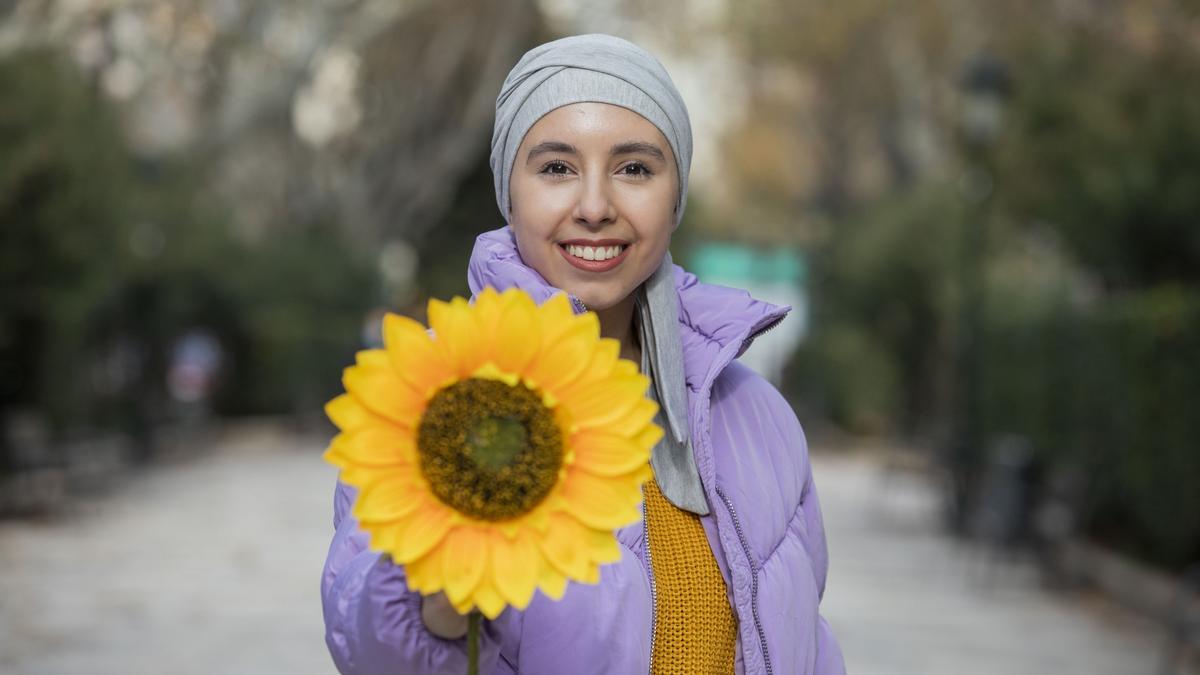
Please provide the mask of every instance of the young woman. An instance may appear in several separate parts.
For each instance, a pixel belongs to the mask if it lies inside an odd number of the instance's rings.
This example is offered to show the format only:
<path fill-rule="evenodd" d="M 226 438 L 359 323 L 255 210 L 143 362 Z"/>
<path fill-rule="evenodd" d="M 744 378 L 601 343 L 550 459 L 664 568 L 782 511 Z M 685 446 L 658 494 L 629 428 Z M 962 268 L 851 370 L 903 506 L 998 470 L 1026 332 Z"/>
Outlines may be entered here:
<path fill-rule="evenodd" d="M 818 609 L 824 590 L 828 560 L 821 514 L 802 429 L 789 405 L 770 384 L 735 360 L 755 337 L 781 321 L 789 309 L 754 300 L 744 291 L 703 284 L 671 262 L 667 247 L 685 209 L 692 142 L 687 110 L 668 74 L 654 57 L 627 41 L 604 35 L 582 35 L 551 42 L 527 52 L 506 79 L 498 99 L 491 157 L 498 204 L 509 225 L 479 236 L 469 264 L 470 289 L 521 287 L 539 302 L 565 291 L 579 311 L 596 311 L 603 335 L 620 341 L 622 356 L 641 364 L 661 409 L 657 422 L 667 432 L 651 454 L 655 480 L 645 485 L 644 521 L 618 531 L 624 557 L 603 569 L 598 585 L 571 584 L 560 602 L 537 595 L 523 612 L 509 608 L 482 630 L 481 672 L 559 675 L 593 673 L 747 673 L 832 675 L 845 672 L 840 648 Z M 335 534 L 322 580 L 327 644 L 342 673 L 463 673 L 466 622 L 441 595 L 423 597 L 407 588 L 404 569 L 370 550 L 349 511 L 354 490 L 339 482 L 335 502 Z"/>

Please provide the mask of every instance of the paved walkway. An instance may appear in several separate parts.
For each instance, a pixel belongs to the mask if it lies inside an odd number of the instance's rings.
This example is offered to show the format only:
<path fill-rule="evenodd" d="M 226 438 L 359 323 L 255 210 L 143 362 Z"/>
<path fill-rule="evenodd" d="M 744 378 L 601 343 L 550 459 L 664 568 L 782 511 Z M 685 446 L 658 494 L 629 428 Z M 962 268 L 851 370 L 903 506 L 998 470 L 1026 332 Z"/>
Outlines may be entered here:
<path fill-rule="evenodd" d="M 334 470 L 318 460 L 322 445 L 262 429 L 230 435 L 217 452 L 176 466 L 160 467 L 129 477 L 111 497 L 84 504 L 71 517 L 43 523 L 0 522 L 0 673 L 19 675 L 210 675 L 327 674 L 335 672 L 324 645 L 318 581 L 332 530 L 331 511 Z"/>
<path fill-rule="evenodd" d="M 885 483 L 877 463 L 866 457 L 822 457 L 815 462 L 816 480 L 825 518 L 832 563 L 822 610 L 842 644 L 851 675 L 1154 675 L 1164 634 L 1158 626 L 1089 593 L 1049 593 L 1040 587 L 1030 562 L 1011 561 L 990 565 L 978 552 L 944 537 L 937 531 L 937 493 L 917 474 L 897 474 Z"/>
<path fill-rule="evenodd" d="M 332 471 L 320 461 L 321 439 L 302 440 L 262 428 L 228 436 L 212 454 L 130 476 L 112 495 L 82 503 L 69 514 L 46 522 L 0 521 L 0 672 L 8 675 L 161 675 L 302 675 L 334 672 L 323 642 L 318 580 L 330 534 Z M 1156 628 L 1092 599 L 1049 595 L 1039 590 L 1023 568 L 1005 569 L 989 592 L 969 583 L 970 556 L 939 535 L 930 524 L 934 505 L 928 486 L 903 478 L 881 492 L 876 466 L 866 459 L 818 458 L 815 470 L 827 522 L 832 564 L 823 611 L 843 644 L 851 675 L 1022 674 L 1150 675 L 1160 638 Z"/>

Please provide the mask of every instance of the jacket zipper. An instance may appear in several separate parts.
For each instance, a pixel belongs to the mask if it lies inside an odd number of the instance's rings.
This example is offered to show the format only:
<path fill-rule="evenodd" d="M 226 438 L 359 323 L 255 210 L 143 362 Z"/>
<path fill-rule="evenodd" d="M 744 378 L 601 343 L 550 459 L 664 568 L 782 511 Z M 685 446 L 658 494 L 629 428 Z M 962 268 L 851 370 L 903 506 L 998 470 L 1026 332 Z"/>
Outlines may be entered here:
<path fill-rule="evenodd" d="M 780 316 L 769 323 L 748 335 L 743 341 L 743 345 L 748 342 L 755 340 L 762 335 L 776 328 L 783 320 L 786 316 Z"/>
<path fill-rule="evenodd" d="M 731 502 L 719 486 L 717 492 L 729 512 L 734 524 L 737 535 L 752 572 L 751 583 L 752 615 L 762 652 L 767 675 L 773 675 L 765 633 L 761 624 L 757 607 L 758 579 L 750 549 L 736 513 Z M 653 674 L 654 650 L 657 628 L 657 595 L 646 513 L 645 490 L 643 485 L 643 495 L 642 510 L 647 566 L 651 593 L 652 609 L 651 646 L 648 673 Z M 773 329 L 781 323 L 784 317 L 781 316 L 750 334 L 742 343 L 750 341 Z M 576 296 L 568 295 L 578 313 L 587 311 L 585 304 Z"/>
<path fill-rule="evenodd" d="M 758 576 L 747 540 L 741 527 L 740 522 L 731 501 L 719 486 L 716 491 L 724 503 L 731 516 L 738 538 L 751 569 L 752 575 L 751 598 L 752 602 L 751 606 L 753 618 L 763 656 L 765 668 L 768 675 L 774 675 L 770 660 L 765 635 L 759 616 L 757 603 L 758 585 Z"/>
<path fill-rule="evenodd" d="M 644 485 L 642 489 L 643 495 L 642 509 L 643 517 L 643 532 L 645 543 L 647 565 L 652 603 L 652 614 L 651 647 L 648 673 L 653 673 L 654 653 L 654 645 L 656 640 L 657 622 L 657 602 L 656 583 L 652 563 L 652 555 L 648 530 L 648 521 L 646 513 L 645 490 Z"/>
<path fill-rule="evenodd" d="M 765 633 L 759 617 L 757 600 L 758 592 L 758 574 L 754 567 L 754 563 L 748 542 L 741 527 L 739 519 L 730 499 L 718 485 L 716 492 L 724 503 L 732 519 L 743 552 L 751 568 L 751 609 L 756 631 L 758 637 L 766 671 L 768 675 L 773 675 L 773 670 L 770 659 Z M 743 341 L 743 352 L 746 344 L 777 327 L 785 317 L 781 316 L 749 334 Z"/>

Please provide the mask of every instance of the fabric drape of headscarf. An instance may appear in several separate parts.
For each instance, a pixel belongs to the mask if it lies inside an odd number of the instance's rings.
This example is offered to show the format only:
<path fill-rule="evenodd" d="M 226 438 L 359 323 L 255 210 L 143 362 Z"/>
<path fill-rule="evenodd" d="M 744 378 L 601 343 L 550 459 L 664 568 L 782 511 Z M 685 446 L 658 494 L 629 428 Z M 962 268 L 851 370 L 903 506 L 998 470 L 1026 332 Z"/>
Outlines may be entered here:
<path fill-rule="evenodd" d="M 600 33 L 568 37 L 543 44 L 527 52 L 509 73 L 496 100 L 496 115 L 490 158 L 498 206 L 506 221 L 510 219 L 510 179 L 518 148 L 534 123 L 552 110 L 572 103 L 595 102 L 617 105 L 634 111 L 656 126 L 669 143 L 676 159 L 679 181 L 675 212 L 675 227 L 680 223 L 686 202 L 688 178 L 692 154 L 692 133 L 686 105 L 662 64 L 648 52 L 625 40 Z M 653 448 L 651 461 L 657 483 L 665 497 L 678 507 L 704 516 L 709 510 L 691 448 L 678 309 L 671 258 L 668 252 L 655 272 L 637 289 L 637 323 L 643 356 L 643 369 L 653 381 L 649 395 L 661 405 L 656 422 L 665 429 L 664 438 Z"/>

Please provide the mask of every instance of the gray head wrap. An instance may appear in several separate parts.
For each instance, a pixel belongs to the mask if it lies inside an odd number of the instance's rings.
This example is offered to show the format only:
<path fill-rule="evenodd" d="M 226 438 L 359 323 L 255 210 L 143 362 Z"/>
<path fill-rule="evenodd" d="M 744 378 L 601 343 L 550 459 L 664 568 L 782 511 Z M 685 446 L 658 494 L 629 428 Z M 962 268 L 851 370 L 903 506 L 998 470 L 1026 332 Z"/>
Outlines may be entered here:
<path fill-rule="evenodd" d="M 526 53 L 507 76 L 496 102 L 496 116 L 490 156 L 498 205 L 507 222 L 510 215 L 509 181 L 519 145 L 536 121 L 557 107 L 580 102 L 609 103 L 634 111 L 655 125 L 667 140 L 675 156 L 680 181 L 675 212 L 675 227 L 679 224 L 685 207 L 693 139 L 687 109 L 665 68 L 650 53 L 625 40 L 600 33 L 564 38 L 541 45 Z M 671 258 L 668 252 L 660 266 L 637 291 L 637 322 L 643 357 L 642 369 L 654 380 L 649 395 L 661 405 L 656 422 L 665 429 L 664 439 L 651 452 L 656 481 L 666 498 L 680 508 L 703 515 L 709 512 L 690 443 L 678 306 Z"/>

